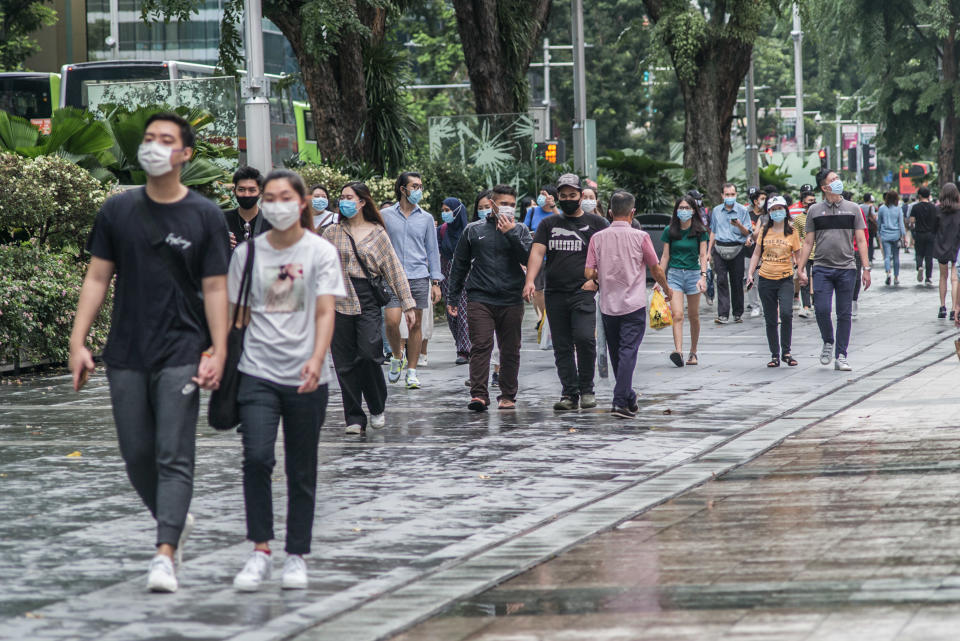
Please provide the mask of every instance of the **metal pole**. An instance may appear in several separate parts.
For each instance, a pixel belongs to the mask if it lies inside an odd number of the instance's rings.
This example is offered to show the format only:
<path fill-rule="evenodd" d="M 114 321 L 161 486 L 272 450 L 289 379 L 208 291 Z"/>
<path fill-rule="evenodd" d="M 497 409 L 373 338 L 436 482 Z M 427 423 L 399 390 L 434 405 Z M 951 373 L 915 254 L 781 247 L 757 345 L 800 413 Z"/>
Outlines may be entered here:
<path fill-rule="evenodd" d="M 745 146 L 747 180 L 748 186 L 759 186 L 759 172 L 757 152 L 756 114 L 754 98 L 754 71 L 752 55 L 746 79 L 746 103 L 747 129 L 747 138 Z"/>
<path fill-rule="evenodd" d="M 792 35 L 794 42 L 794 65 L 795 87 L 795 101 L 797 114 L 796 135 L 799 155 L 803 157 L 805 144 L 804 136 L 805 134 L 803 113 L 804 109 L 803 97 L 802 54 L 802 35 L 798 3 L 793 3 L 793 28 Z"/>
<path fill-rule="evenodd" d="M 265 173 L 272 169 L 269 99 L 270 90 L 264 71 L 264 60 L 261 0 L 245 0 L 246 49 L 247 73 L 242 82 L 245 114 L 247 164 Z"/>
<path fill-rule="evenodd" d="M 543 51 L 544 77 L 543 75 L 544 89 L 544 98 L 543 103 L 546 108 L 547 136 L 552 138 L 551 115 L 551 99 L 550 76 L 550 62 L 551 58 L 549 40 L 548 38 L 544 38 Z"/>
<path fill-rule="evenodd" d="M 841 98 L 838 96 L 836 126 L 836 142 L 837 152 L 834 170 L 839 174 L 843 166 L 842 149 L 841 117 L 840 110 Z"/>
<path fill-rule="evenodd" d="M 862 184 L 863 157 L 861 139 L 861 117 L 860 113 L 861 107 L 861 99 L 859 95 L 857 98 L 857 108 L 856 125 L 857 129 L 856 136 L 856 161 L 857 163 L 856 178 L 858 184 Z"/>
<path fill-rule="evenodd" d="M 110 37 L 112 41 L 111 49 L 112 51 L 112 59 L 116 60 L 119 59 L 119 0 L 110 0 Z"/>
<path fill-rule="evenodd" d="M 574 98 L 575 104 L 573 130 L 574 156 L 574 167 L 576 172 L 583 174 L 586 170 L 586 130 L 585 126 L 586 114 L 585 79 L 584 31 L 583 16 L 583 0 L 571 0 L 571 30 L 573 45 L 574 79 Z"/>

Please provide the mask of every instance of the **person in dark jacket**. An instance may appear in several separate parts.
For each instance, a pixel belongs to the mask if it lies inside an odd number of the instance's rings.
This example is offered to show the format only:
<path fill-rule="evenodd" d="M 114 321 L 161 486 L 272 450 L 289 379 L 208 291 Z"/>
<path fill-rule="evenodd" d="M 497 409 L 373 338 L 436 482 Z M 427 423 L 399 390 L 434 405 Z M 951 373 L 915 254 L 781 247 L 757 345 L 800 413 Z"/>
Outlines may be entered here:
<path fill-rule="evenodd" d="M 444 279 L 440 284 L 442 295 L 447 302 L 457 308 L 458 312 L 456 315 L 447 314 L 448 326 L 455 340 L 457 353 L 456 364 L 461 365 L 468 363 L 471 348 L 466 310 L 467 303 L 465 291 L 457 300 L 449 298 L 449 279 L 455 251 L 460 238 L 468 223 L 467 209 L 459 199 L 451 197 L 444 199 L 441 214 L 443 222 L 437 229 L 438 242 L 441 264 L 441 269 Z"/>
<path fill-rule="evenodd" d="M 474 411 L 485 411 L 489 405 L 488 386 L 490 360 L 495 334 L 500 351 L 499 409 L 514 409 L 518 385 L 522 321 L 524 309 L 522 295 L 525 279 L 523 268 L 528 261 L 532 240 L 529 230 L 515 221 L 516 191 L 509 185 L 497 185 L 492 190 L 481 193 L 476 200 L 477 221 L 467 226 L 457 245 L 450 274 L 448 301 L 457 301 L 465 288 L 468 297 L 467 312 L 471 345 L 470 358 L 470 376 L 471 400 L 467 407 Z M 448 303 L 447 312 L 454 317 L 460 312 Z"/>
<path fill-rule="evenodd" d="M 940 301 L 939 318 L 945 318 L 947 314 L 945 305 L 948 279 L 951 284 L 951 303 L 950 320 L 954 320 L 956 315 L 954 311 L 959 299 L 957 293 L 958 277 L 954 267 L 960 244 L 960 192 L 954 183 L 946 183 L 940 190 L 940 216 L 934 242 L 933 252 L 939 263 L 940 274 L 939 287 Z"/>

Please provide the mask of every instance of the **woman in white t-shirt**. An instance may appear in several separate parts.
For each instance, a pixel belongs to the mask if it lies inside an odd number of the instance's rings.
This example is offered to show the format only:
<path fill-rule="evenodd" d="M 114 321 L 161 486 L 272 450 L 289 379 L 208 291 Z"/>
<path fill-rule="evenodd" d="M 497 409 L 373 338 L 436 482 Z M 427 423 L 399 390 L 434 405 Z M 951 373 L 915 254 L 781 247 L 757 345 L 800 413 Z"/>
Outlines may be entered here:
<path fill-rule="evenodd" d="M 338 222 L 338 214 L 328 209 L 329 203 L 328 191 L 324 185 L 317 184 L 310 187 L 311 197 L 311 205 L 313 220 L 313 228 L 318 234 L 322 234 L 323 229 Z"/>
<path fill-rule="evenodd" d="M 255 549 L 233 583 L 241 591 L 255 591 L 271 574 L 270 540 L 274 538 L 271 478 L 275 463 L 274 448 L 282 417 L 288 497 L 285 552 L 282 585 L 283 589 L 302 589 L 308 585 L 304 555 L 310 552 L 315 503 L 318 440 L 327 405 L 329 370 L 325 365 L 334 327 L 335 299 L 346 295 L 337 250 L 328 242 L 312 232 L 312 214 L 303 179 L 289 170 L 275 170 L 265 178 L 261 211 L 274 228 L 250 242 L 255 243 L 249 308 L 241 316 L 249 319 L 240 363 L 239 412 L 243 451 L 243 483 L 248 539 L 254 542 Z M 231 304 L 239 304 L 241 279 L 250 245 L 244 243 L 235 249 L 229 270 L 228 285 Z"/>

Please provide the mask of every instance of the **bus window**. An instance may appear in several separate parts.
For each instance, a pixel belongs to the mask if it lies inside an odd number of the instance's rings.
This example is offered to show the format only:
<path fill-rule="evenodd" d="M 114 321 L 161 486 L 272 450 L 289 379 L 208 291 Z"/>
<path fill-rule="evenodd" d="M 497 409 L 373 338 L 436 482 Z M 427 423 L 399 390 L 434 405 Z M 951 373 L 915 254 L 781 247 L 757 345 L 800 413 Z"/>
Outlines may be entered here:
<path fill-rule="evenodd" d="M 14 74 L 0 74 L 0 109 L 9 113 L 29 119 L 35 119 L 50 118 L 55 107 L 51 89 L 50 74 L 36 75 Z"/>
<path fill-rule="evenodd" d="M 88 109 L 88 87 L 92 84 L 154 80 L 171 80 L 171 72 L 167 63 L 159 62 L 136 62 L 113 61 L 109 62 L 81 63 L 63 66 L 62 77 L 61 105 Z"/>
<path fill-rule="evenodd" d="M 312 110 L 304 110 L 304 120 L 305 142 L 316 144 L 317 140 L 315 126 L 312 115 Z"/>

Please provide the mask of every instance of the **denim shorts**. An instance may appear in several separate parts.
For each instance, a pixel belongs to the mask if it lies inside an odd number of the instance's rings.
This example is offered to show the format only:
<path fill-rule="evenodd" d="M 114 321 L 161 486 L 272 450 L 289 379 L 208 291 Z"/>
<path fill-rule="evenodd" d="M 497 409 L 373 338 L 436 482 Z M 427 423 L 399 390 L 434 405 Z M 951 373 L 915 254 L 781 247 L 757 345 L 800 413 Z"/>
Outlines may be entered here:
<path fill-rule="evenodd" d="M 668 268 L 667 275 L 667 282 L 671 289 L 681 292 L 684 294 L 689 295 L 700 293 L 697 284 L 700 278 L 700 273 L 699 269 L 688 269 Z"/>
<path fill-rule="evenodd" d="M 411 295 L 414 300 L 416 305 L 416 309 L 428 309 L 430 305 L 431 282 L 429 277 L 417 279 L 408 279 Z M 393 296 L 386 306 L 388 308 L 402 308 L 402 303 L 394 292 Z"/>

